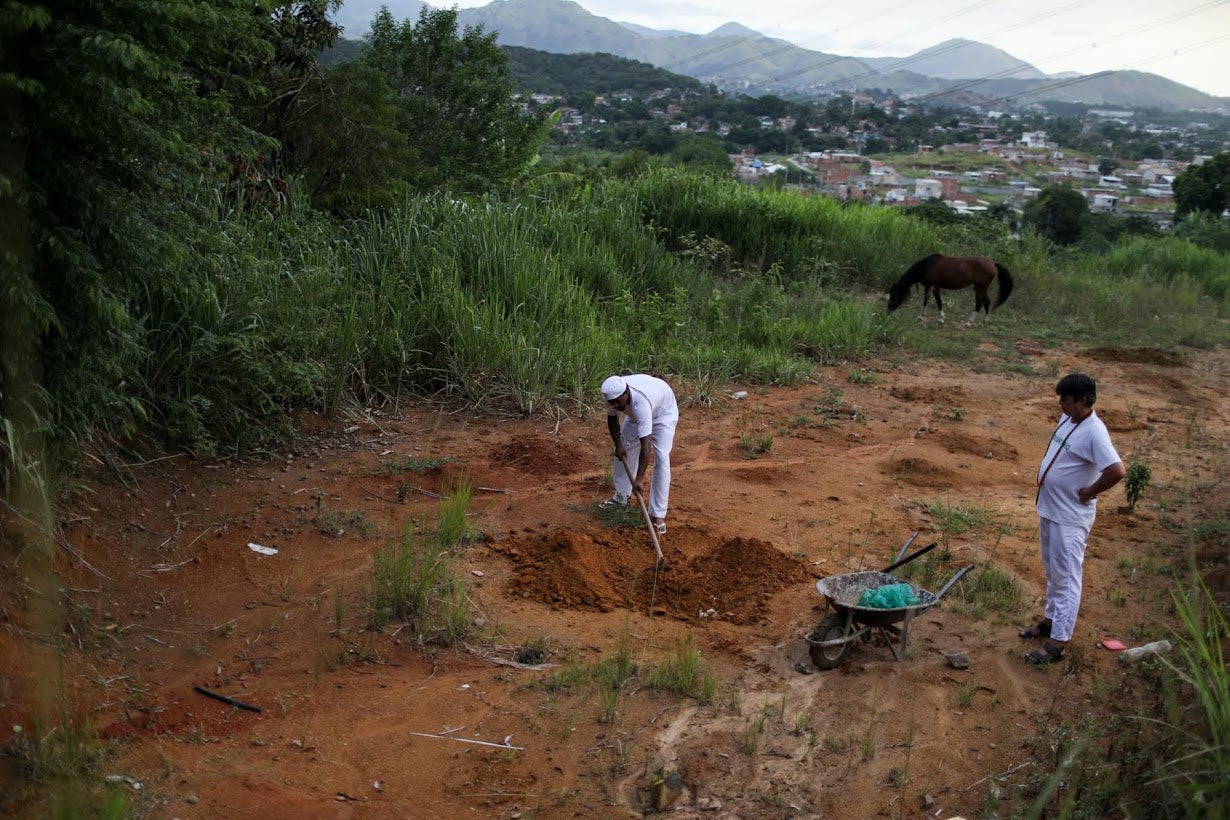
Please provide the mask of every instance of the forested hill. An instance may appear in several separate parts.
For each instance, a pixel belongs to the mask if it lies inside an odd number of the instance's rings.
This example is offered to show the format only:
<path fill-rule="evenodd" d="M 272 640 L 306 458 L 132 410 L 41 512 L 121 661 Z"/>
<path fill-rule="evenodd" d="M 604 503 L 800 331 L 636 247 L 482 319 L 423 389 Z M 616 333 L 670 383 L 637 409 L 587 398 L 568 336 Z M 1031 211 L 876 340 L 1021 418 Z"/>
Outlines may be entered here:
<path fill-rule="evenodd" d="M 704 91 L 705 85 L 695 78 L 672 73 L 643 62 L 606 54 L 589 53 L 567 54 L 550 53 L 520 46 L 501 46 L 508 58 L 509 71 L 519 92 L 556 94 L 568 97 L 587 94 L 606 94 L 619 91 L 626 91 L 642 97 L 653 91 L 663 89 Z M 361 54 L 364 45 L 362 41 L 339 38 L 334 46 L 323 51 L 318 59 L 321 66 L 354 60 Z"/>
<path fill-rule="evenodd" d="M 649 64 L 608 54 L 589 53 L 579 54 L 556 54 L 518 46 L 503 46 L 509 60 L 509 69 L 520 91 L 558 94 L 571 97 L 580 94 L 602 94 L 625 91 L 641 96 L 665 88 L 703 92 L 706 86 L 697 79 L 659 69 Z"/>

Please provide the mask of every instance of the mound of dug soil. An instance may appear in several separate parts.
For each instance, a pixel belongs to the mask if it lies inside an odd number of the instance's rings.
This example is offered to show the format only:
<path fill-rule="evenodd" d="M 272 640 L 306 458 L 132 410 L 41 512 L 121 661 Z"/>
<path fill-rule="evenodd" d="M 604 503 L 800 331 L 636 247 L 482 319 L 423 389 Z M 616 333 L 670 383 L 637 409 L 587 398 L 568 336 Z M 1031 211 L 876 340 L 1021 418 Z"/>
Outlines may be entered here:
<path fill-rule="evenodd" d="M 506 465 L 534 475 L 567 475 L 577 470 L 580 465 L 592 465 L 592 460 L 578 446 L 550 438 L 531 435 L 518 436 L 494 449 L 489 459 L 493 465 Z"/>
<path fill-rule="evenodd" d="M 597 531 L 561 530 L 526 534 L 493 544 L 493 548 L 514 560 L 517 567 L 509 589 L 514 594 L 564 608 L 604 611 L 626 608 L 687 620 L 714 616 L 740 625 L 755 622 L 766 612 L 771 595 L 791 585 L 808 583 L 814 576 L 803 560 L 785 554 L 768 542 L 746 536 L 717 541 L 692 528 L 673 529 L 662 545 L 670 568 L 657 570 L 647 533 L 628 528 Z"/>

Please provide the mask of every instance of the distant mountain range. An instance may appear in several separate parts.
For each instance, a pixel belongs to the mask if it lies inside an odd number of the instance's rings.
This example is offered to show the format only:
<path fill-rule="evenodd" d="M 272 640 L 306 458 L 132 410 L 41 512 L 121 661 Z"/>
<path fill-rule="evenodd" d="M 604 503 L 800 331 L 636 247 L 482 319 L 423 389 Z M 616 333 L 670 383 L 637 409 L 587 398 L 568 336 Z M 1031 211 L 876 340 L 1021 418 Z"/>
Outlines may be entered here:
<path fill-rule="evenodd" d="M 964 104 L 993 104 L 1058 101 L 1099 105 L 1188 109 L 1230 108 L 1230 98 L 1218 98 L 1154 74 L 1136 71 L 1111 71 L 1090 75 L 1048 75 L 1026 62 L 990 45 L 962 39 L 951 39 L 907 57 L 856 58 L 805 49 L 787 41 L 769 37 L 732 22 L 704 35 L 658 30 L 598 17 L 571 0 L 494 0 L 486 6 L 458 10 L 458 25 L 482 26 L 485 31 L 498 33 L 497 43 L 562 54 L 597 52 L 638 60 L 730 90 L 755 95 L 771 94 L 806 99 L 839 91 L 874 88 L 889 89 L 904 98 L 920 98 Z M 336 17 L 350 39 L 364 34 L 381 5 L 388 5 L 396 19 L 416 19 L 425 3 L 415 0 L 347 0 Z"/>

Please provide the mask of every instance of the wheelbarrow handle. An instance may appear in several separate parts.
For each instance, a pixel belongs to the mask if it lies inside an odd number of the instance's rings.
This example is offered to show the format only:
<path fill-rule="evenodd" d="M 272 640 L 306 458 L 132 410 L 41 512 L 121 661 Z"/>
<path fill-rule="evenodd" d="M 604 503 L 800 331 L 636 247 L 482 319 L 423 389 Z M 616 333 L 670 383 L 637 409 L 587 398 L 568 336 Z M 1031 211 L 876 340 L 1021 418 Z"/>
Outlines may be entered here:
<path fill-rule="evenodd" d="M 899 561 L 905 554 L 907 550 L 919 534 L 919 531 L 913 531 L 907 539 L 903 543 L 895 559 Z"/>
<path fill-rule="evenodd" d="M 937 603 L 951 587 L 966 574 L 975 568 L 975 564 L 970 564 L 957 571 L 954 575 L 936 594 Z"/>
<path fill-rule="evenodd" d="M 887 573 L 911 561 L 936 547 L 938 543 L 934 542 L 919 549 L 905 558 L 901 558 L 891 564 L 881 571 Z"/>

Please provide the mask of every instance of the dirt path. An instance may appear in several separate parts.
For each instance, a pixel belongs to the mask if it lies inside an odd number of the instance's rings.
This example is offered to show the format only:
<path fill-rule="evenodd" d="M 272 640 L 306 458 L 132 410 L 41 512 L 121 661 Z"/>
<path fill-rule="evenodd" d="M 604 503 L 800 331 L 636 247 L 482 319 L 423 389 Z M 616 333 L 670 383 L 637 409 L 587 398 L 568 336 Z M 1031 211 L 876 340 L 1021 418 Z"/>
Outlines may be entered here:
<path fill-rule="evenodd" d="M 1229 436 L 1230 353 L 1109 349 L 1060 352 L 1022 341 L 1012 356 L 970 368 L 948 363 L 817 370 L 815 384 L 774 390 L 732 385 L 712 407 L 685 404 L 676 442 L 666 572 L 656 571 L 648 535 L 641 526 L 605 527 L 592 504 L 609 494 L 605 418 L 504 421 L 424 408 L 320 423 L 292 453 L 241 462 L 173 459 L 86 481 L 77 496 L 66 538 L 108 581 L 65 559 L 71 621 L 70 685 L 74 701 L 116 746 L 105 770 L 141 782 L 133 802 L 150 817 L 613 817 L 642 814 L 659 795 L 686 817 L 846 817 L 973 815 L 1045 770 L 1032 739 L 1053 723 L 1101 708 L 1087 696 L 1098 680 L 1121 674 L 1112 655 L 1093 646 L 1105 634 L 1137 642 L 1164 635 L 1165 567 L 1185 565 L 1185 535 L 1154 504 L 1189 497 L 1224 502 L 1222 452 Z M 1025 665 L 1016 630 L 1040 609 L 1032 475 L 1058 411 L 1052 384 L 1070 370 L 1085 370 L 1099 380 L 1098 408 L 1124 458 L 1141 454 L 1153 468 L 1153 484 L 1134 514 L 1125 511 L 1122 488 L 1103 499 L 1086 564 L 1086 599 L 1068 662 L 1042 671 Z M 885 566 L 914 529 L 920 544 L 942 541 L 944 575 L 965 563 L 991 564 L 1016 576 L 1025 592 L 1021 611 L 1007 618 L 963 604 L 966 581 L 912 624 L 908 657 L 896 663 L 885 645 L 857 645 L 839 668 L 811 675 L 805 635 L 821 616 L 816 578 Z M 405 530 L 432 531 L 438 496 L 461 476 L 476 486 L 468 523 L 486 536 L 458 559 L 481 627 L 461 651 L 420 650 L 405 631 L 367 632 L 373 553 Z M 30 720 L 22 635 L 29 592 L 13 556 L 6 558 L 0 735 Z M 705 705 L 651 688 L 647 675 L 690 635 L 718 685 Z M 621 646 L 638 674 L 613 703 L 596 686 L 562 679 L 620 656 Z M 981 510 L 986 522 L 962 534 L 943 531 L 939 510 Z M 1204 544 L 1198 557 L 1214 583 L 1226 573 L 1225 543 Z M 536 671 L 507 664 L 526 646 L 542 652 L 551 668 Z M 5 787 L 0 812 L 19 812 L 24 789 Z M 262 711 L 235 710 L 193 689 L 222 693 Z M 652 786 L 663 773 L 678 774 L 680 793 Z M 969 670 L 952 669 L 944 657 L 958 651 L 971 657 Z M 766 440 L 769 451 L 752 459 L 741 444 Z"/>

